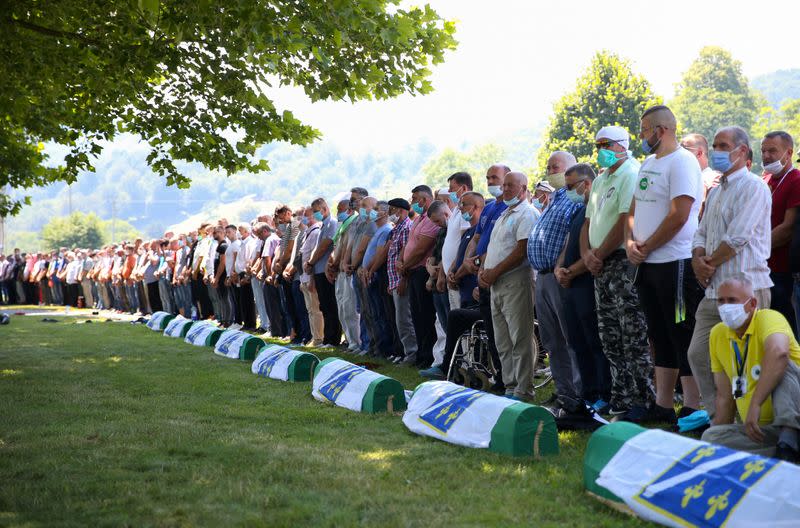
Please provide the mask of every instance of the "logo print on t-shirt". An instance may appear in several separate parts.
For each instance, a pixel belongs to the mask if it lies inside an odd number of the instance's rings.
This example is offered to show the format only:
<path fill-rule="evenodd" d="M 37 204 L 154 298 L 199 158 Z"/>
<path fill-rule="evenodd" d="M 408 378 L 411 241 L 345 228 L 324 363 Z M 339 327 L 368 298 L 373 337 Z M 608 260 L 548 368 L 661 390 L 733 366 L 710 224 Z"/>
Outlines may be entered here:
<path fill-rule="evenodd" d="M 647 177 L 646 176 L 642 178 L 641 179 L 639 183 L 639 188 L 644 191 L 645 189 L 646 191 L 649 185 L 649 181 Z"/>
<path fill-rule="evenodd" d="M 602 210 L 606 201 L 611 198 L 611 197 L 615 191 L 615 187 L 611 187 L 605 194 L 601 199 L 599 204 L 598 206 L 598 210 Z"/>

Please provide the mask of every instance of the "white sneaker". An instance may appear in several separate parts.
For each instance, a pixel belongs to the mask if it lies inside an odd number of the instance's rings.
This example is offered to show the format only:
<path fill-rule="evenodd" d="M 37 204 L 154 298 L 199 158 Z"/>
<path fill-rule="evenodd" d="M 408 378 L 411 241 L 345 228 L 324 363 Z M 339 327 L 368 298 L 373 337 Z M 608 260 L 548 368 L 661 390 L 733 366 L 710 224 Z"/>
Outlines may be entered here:
<path fill-rule="evenodd" d="M 242 326 L 236 323 L 234 323 L 227 328 L 230 330 L 238 330 L 242 328 Z"/>

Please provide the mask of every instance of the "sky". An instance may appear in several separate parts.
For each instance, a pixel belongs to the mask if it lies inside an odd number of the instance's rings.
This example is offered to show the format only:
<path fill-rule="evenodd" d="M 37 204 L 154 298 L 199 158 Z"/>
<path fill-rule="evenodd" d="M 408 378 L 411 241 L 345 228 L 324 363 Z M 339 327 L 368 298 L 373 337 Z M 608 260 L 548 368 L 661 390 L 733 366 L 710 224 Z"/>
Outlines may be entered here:
<path fill-rule="evenodd" d="M 739 1 L 608 2 L 529 0 L 429 0 L 430 5 L 444 18 L 456 20 L 458 48 L 433 70 L 434 93 L 424 96 L 406 96 L 387 101 L 311 103 L 299 89 L 283 88 L 271 93 L 279 107 L 291 109 L 298 117 L 322 131 L 324 139 L 353 152 L 396 150 L 425 138 L 441 148 L 491 140 L 515 130 L 537 128 L 547 122 L 555 102 L 573 87 L 597 50 L 606 49 L 630 60 L 635 71 L 645 76 L 659 94 L 669 99 L 682 75 L 706 44 L 726 47 L 741 64 L 747 78 L 781 69 L 800 67 L 796 35 L 789 25 L 786 31 L 762 31 L 760 27 L 779 25 L 782 17 L 796 18 L 800 8 L 796 2 L 774 0 L 762 4 Z"/>

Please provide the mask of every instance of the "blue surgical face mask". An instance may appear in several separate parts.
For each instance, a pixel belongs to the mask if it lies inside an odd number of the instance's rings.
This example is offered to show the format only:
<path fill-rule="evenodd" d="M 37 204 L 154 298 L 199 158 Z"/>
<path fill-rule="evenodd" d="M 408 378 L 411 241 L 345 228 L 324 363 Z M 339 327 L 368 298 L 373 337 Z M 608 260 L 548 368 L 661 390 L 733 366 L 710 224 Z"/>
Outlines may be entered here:
<path fill-rule="evenodd" d="M 566 195 L 568 199 L 575 203 L 583 203 L 584 201 L 584 196 L 573 189 L 571 190 L 567 190 Z"/>
<path fill-rule="evenodd" d="M 464 212 L 463 214 L 462 212 L 462 217 L 465 221 L 470 222 L 472 218 L 472 215 L 468 213 Z"/>
<path fill-rule="evenodd" d="M 308 225 L 309 223 L 309 219 L 307 217 L 303 216 L 301 219 L 301 223 L 304 225 Z"/>
<path fill-rule="evenodd" d="M 502 187 L 498 185 L 490 185 L 489 187 L 488 185 L 488 190 L 489 194 L 490 194 L 496 198 L 499 198 L 502 193 Z"/>
<path fill-rule="evenodd" d="M 322 222 L 323 220 L 323 216 L 321 212 L 322 211 L 317 211 L 313 213 L 314 218 L 319 222 Z"/>
<path fill-rule="evenodd" d="M 508 200 L 503 200 L 505 204 L 509 207 L 512 207 L 516 205 L 520 202 L 520 198 L 518 197 L 513 197 L 512 199 Z"/>
<path fill-rule="evenodd" d="M 424 210 L 422 206 L 421 206 L 417 203 L 413 203 L 411 207 L 413 211 L 417 214 L 423 214 Z"/>
<path fill-rule="evenodd" d="M 337 218 L 339 222 L 344 222 L 346 219 L 347 221 L 348 216 L 347 212 L 340 212 L 339 214 L 338 212 Z"/>
<path fill-rule="evenodd" d="M 370 210 L 368 216 L 369 220 L 374 222 L 377 219 L 378 215 L 377 211 L 373 210 Z"/>
<path fill-rule="evenodd" d="M 723 173 L 727 172 L 732 166 L 734 162 L 731 159 L 731 152 L 721 151 L 712 151 L 709 158 L 710 164 L 713 169 Z M 736 161 L 738 161 L 737 157 Z"/>
<path fill-rule="evenodd" d="M 366 215 L 366 210 L 364 207 L 360 207 L 362 208 L 359 208 L 359 214 L 361 217 L 365 217 Z"/>
<path fill-rule="evenodd" d="M 449 194 L 450 199 L 453 203 L 457 205 L 459 200 L 458 193 L 454 191 L 450 191 Z"/>
<path fill-rule="evenodd" d="M 656 138 L 656 140 L 651 144 L 646 137 L 642 141 L 642 149 L 644 153 L 649 154 L 655 151 L 658 147 L 660 143 L 660 139 Z M 652 140 L 652 135 L 651 138 Z"/>
<path fill-rule="evenodd" d="M 536 200 L 535 198 L 532 202 L 533 207 L 540 211 L 543 209 L 544 205 L 538 198 Z"/>

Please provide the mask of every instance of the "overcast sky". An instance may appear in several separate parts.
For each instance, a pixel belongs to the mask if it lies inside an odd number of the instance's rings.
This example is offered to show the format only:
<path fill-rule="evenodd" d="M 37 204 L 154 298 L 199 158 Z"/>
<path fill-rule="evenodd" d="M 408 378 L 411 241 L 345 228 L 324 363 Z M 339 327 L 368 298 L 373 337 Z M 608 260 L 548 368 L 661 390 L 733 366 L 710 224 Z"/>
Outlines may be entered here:
<path fill-rule="evenodd" d="M 392 151 L 425 137 L 440 147 L 458 146 L 467 141 L 485 141 L 513 130 L 534 127 L 546 122 L 558 97 L 570 90 L 597 50 L 607 49 L 631 60 L 634 69 L 649 79 L 657 93 L 669 98 L 673 93 L 675 84 L 704 45 L 717 45 L 726 48 L 741 62 L 747 77 L 800 66 L 797 39 L 791 26 L 800 10 L 796 1 L 745 2 L 735 1 L 609 2 L 525 0 L 430 0 L 430 4 L 444 17 L 457 20 L 458 49 L 446 56 L 446 62 L 435 68 L 432 79 L 435 91 L 424 97 L 402 97 L 389 101 L 311 104 L 300 90 L 284 89 L 274 95 L 279 105 L 293 110 L 299 117 L 322 131 L 325 139 L 352 151 Z"/>

